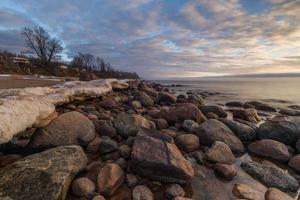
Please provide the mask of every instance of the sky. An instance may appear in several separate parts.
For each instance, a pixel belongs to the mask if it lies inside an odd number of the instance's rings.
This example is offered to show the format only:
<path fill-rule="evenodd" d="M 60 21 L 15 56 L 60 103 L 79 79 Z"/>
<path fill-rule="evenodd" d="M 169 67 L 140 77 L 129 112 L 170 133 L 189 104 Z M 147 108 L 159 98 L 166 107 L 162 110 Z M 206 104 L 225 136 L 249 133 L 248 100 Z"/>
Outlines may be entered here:
<path fill-rule="evenodd" d="M 109 62 L 117 69 L 136 72 L 143 78 L 154 79 L 246 74 L 261 73 L 300 73 L 300 0 L 42 0 L 0 0 L 0 49 L 5 49 L 19 53 L 24 47 L 24 40 L 20 33 L 24 27 L 42 26 L 52 36 L 61 40 L 64 48 L 62 58 L 69 62 L 77 52 L 90 53 L 100 57 Z"/>

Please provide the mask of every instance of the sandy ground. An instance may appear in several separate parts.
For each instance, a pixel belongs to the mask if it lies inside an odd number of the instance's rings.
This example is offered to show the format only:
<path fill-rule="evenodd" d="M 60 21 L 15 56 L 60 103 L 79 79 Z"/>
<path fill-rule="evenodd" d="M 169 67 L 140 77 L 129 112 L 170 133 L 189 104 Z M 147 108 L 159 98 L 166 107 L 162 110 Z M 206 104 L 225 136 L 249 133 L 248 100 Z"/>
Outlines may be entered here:
<path fill-rule="evenodd" d="M 32 77 L 27 77 L 29 76 L 23 77 L 1 77 L 0 75 L 0 89 L 17 88 L 33 87 L 42 86 L 49 86 L 57 84 L 63 82 L 63 80 L 61 79 L 48 79 Z"/>

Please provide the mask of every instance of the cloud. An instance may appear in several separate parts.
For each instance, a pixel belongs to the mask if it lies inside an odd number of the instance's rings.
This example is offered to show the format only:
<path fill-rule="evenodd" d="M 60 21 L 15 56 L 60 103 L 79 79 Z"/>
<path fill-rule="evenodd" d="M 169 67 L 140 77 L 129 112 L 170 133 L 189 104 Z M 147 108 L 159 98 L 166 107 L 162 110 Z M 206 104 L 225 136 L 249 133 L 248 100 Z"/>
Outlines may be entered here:
<path fill-rule="evenodd" d="M 8 10 L 0 7 L 0 41 L 1 47 L 10 48 L 16 51 L 22 47 L 22 39 L 18 36 L 20 27 L 37 24 L 44 26 L 51 34 L 61 39 L 66 47 L 64 54 L 70 58 L 79 51 L 91 53 L 102 57 L 120 69 L 130 71 L 136 71 L 143 77 L 149 78 L 195 76 L 213 74 L 230 74 L 276 72 L 299 71 L 300 55 L 300 2 L 289 0 L 265 0 L 269 5 L 262 9 L 246 6 L 240 0 L 194 0 L 182 1 L 176 0 L 172 1 L 150 0 L 124 0 L 106 1 L 92 0 L 87 2 L 82 0 L 66 1 L 56 0 L 39 2 L 35 0 L 19 1 L 13 0 L 22 10 Z"/>

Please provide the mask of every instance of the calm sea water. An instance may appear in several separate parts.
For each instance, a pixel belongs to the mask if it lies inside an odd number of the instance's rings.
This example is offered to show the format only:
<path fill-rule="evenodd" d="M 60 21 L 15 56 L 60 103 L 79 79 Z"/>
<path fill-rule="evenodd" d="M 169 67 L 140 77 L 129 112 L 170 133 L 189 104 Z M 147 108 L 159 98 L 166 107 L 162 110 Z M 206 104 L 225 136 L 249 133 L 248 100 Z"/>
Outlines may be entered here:
<path fill-rule="evenodd" d="M 300 77 L 216 77 L 212 78 L 202 78 L 198 80 L 182 80 L 155 81 L 164 85 L 168 85 L 177 84 L 182 85 L 182 87 L 171 87 L 178 93 L 183 93 L 189 90 L 198 91 L 204 91 L 215 92 L 222 93 L 211 98 L 212 101 L 222 102 L 236 100 L 261 100 L 263 101 L 281 105 L 296 104 L 300 105 Z"/>

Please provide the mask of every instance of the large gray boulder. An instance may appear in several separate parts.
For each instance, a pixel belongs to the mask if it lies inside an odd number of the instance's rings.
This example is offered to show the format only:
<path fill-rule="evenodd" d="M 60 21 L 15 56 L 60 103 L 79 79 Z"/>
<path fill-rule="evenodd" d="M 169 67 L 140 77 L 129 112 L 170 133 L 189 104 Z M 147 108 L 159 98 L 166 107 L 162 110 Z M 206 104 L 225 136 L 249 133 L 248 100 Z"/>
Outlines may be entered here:
<path fill-rule="evenodd" d="M 244 152 L 244 147 L 240 139 L 234 135 L 234 134 L 226 125 L 219 121 L 214 119 L 210 119 L 200 125 L 199 127 L 194 130 L 194 132 L 198 135 L 200 143 L 207 146 L 211 146 L 215 141 L 219 141 L 223 142 L 229 146 L 233 153 L 240 153 Z"/>
<path fill-rule="evenodd" d="M 264 165 L 256 162 L 250 161 L 246 162 L 243 162 L 241 165 L 242 169 L 254 178 L 258 180 L 268 187 L 274 187 L 279 189 L 285 192 L 295 192 L 298 190 L 299 186 L 297 180 L 286 171 L 283 170 L 275 166 L 271 165 Z"/>
<path fill-rule="evenodd" d="M 81 147 L 77 146 L 63 146 L 44 151 L 44 152 L 39 153 L 28 156 L 12 164 L 0 169 L 0 199 L 27 200 L 27 199 L 34 200 L 64 200 L 69 189 L 69 186 L 72 180 L 77 173 L 84 168 L 87 163 L 87 158 Z"/>
<path fill-rule="evenodd" d="M 226 112 L 222 107 L 215 105 L 204 105 L 200 107 L 201 112 L 205 114 L 208 113 L 212 112 L 213 113 L 217 115 L 219 115 L 217 116 L 221 118 L 225 118 L 227 117 L 227 113 Z"/>
<path fill-rule="evenodd" d="M 185 183 L 191 179 L 194 175 L 192 164 L 186 159 L 185 159 L 180 151 L 176 146 L 173 141 L 172 137 L 162 134 L 158 131 L 142 129 L 138 134 L 135 140 L 131 155 L 132 161 L 132 170 L 141 176 L 154 180 L 167 183 Z"/>
<path fill-rule="evenodd" d="M 28 146 L 30 148 L 37 149 L 41 150 L 60 146 L 73 145 L 79 145 L 84 147 L 91 141 L 95 138 L 96 134 L 94 125 L 87 117 L 80 113 L 75 111 L 70 112 L 66 113 L 60 115 L 46 126 L 37 130 L 32 137 Z"/>
<path fill-rule="evenodd" d="M 296 117 L 277 116 L 277 117 L 271 119 L 267 121 L 260 126 L 258 130 L 258 134 L 259 138 L 264 139 L 272 139 L 283 143 L 287 145 L 295 145 L 300 136 L 300 118 Z"/>

